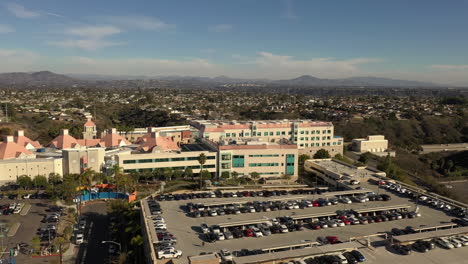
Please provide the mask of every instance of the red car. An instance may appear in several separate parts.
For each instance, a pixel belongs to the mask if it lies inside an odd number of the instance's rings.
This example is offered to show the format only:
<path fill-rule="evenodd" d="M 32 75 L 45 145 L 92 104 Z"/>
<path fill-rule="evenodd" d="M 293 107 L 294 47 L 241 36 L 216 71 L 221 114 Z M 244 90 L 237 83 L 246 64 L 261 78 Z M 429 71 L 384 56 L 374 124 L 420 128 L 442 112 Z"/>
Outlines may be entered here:
<path fill-rule="evenodd" d="M 318 207 L 321 205 L 316 201 L 312 201 L 313 208 L 314 207 Z"/>
<path fill-rule="evenodd" d="M 175 236 L 168 232 L 158 232 L 157 235 L 158 240 L 160 240 L 164 237 L 167 236 L 173 238 L 175 238 Z"/>
<path fill-rule="evenodd" d="M 351 220 L 350 222 L 347 218 L 346 218 L 342 219 L 342 220 L 345 225 L 350 225 L 351 224 Z"/>
<path fill-rule="evenodd" d="M 321 227 L 319 223 L 311 223 L 310 225 L 313 230 L 317 230 L 322 228 Z"/>
<path fill-rule="evenodd" d="M 255 236 L 254 232 L 250 229 L 245 229 L 244 232 L 244 236 L 247 237 L 253 237 Z"/>
<path fill-rule="evenodd" d="M 327 241 L 331 244 L 335 244 L 340 241 L 338 239 L 336 236 L 326 236 Z"/>

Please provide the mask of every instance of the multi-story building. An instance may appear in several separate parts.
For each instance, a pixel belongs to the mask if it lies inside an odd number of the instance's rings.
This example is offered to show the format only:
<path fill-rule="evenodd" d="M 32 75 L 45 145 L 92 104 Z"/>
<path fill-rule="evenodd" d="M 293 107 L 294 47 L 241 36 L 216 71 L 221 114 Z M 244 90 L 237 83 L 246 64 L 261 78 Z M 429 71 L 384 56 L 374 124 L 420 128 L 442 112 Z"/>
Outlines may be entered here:
<path fill-rule="evenodd" d="M 353 139 L 352 143 L 354 151 L 363 153 L 366 152 L 386 152 L 388 149 L 388 142 L 383 135 L 370 135 L 365 138 L 361 138 Z"/>
<path fill-rule="evenodd" d="M 284 140 L 288 140 L 297 146 L 299 154 L 303 154 L 314 155 L 316 151 L 323 149 L 327 150 L 331 155 L 342 154 L 343 150 L 343 141 L 342 137 L 334 136 L 334 125 L 330 122 L 324 122 L 308 120 L 290 120 L 268 121 L 233 121 L 229 122 L 221 121 L 196 121 L 192 122 L 193 126 L 199 129 L 200 137 L 210 140 L 214 142 L 219 142 L 224 140 L 231 141 L 246 139 L 252 139 L 265 142 L 278 142 Z"/>
<path fill-rule="evenodd" d="M 298 155 L 298 150 L 297 145 L 286 142 L 267 142 L 247 140 L 234 142 L 224 141 L 217 143 L 208 140 L 204 140 L 205 143 L 214 147 L 218 150 L 218 172 L 220 176 L 224 172 L 228 172 L 231 176 L 234 172 L 241 176 L 250 176 L 255 172 L 259 174 L 261 178 L 279 178 L 286 175 L 294 179 L 297 177 Z"/>

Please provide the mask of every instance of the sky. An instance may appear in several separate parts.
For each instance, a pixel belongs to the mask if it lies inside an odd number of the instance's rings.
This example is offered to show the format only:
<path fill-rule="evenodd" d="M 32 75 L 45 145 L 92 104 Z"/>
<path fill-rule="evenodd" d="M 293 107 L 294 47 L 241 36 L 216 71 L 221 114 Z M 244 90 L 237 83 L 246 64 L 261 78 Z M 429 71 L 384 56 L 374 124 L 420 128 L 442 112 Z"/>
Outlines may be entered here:
<path fill-rule="evenodd" d="M 49 70 L 57 73 L 164 76 L 170 75 L 215 77 L 221 75 L 239 78 L 253 78 L 286 79 L 306 75 L 322 78 L 343 78 L 355 76 L 371 76 L 435 82 L 440 84 L 468 86 L 468 0 L 395 0 L 391 1 L 353 0 L 153 0 L 125 1 L 121 0 L 77 1 L 49 0 L 0 0 L 0 72 L 23 72 Z"/>

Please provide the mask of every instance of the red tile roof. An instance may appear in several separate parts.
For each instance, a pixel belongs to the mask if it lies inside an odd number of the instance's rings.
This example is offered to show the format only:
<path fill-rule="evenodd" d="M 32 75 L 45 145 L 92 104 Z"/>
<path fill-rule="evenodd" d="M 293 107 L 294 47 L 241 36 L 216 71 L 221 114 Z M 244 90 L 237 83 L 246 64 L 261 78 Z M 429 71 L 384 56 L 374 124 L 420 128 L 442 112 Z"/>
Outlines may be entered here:
<path fill-rule="evenodd" d="M 175 141 L 173 141 L 171 137 L 165 137 L 157 136 L 156 133 L 151 133 L 151 136 L 146 138 L 137 150 L 150 151 L 154 149 L 156 147 L 160 148 L 162 150 L 176 150 L 181 149 Z"/>
<path fill-rule="evenodd" d="M 38 141 L 34 141 L 24 135 L 24 131 L 22 130 L 20 130 L 16 132 L 16 136 L 14 138 L 14 142 L 21 146 L 25 147 L 29 144 L 35 148 L 40 148 L 42 147 L 40 143 Z"/>
<path fill-rule="evenodd" d="M 91 119 L 87 119 L 89 120 L 84 124 L 84 127 L 95 127 L 96 125 Z"/>
<path fill-rule="evenodd" d="M 6 137 L 3 143 L 0 143 L 0 159 L 6 159 L 17 158 L 21 156 L 22 155 L 33 155 L 33 153 L 28 150 L 24 147 L 18 144 L 13 141 L 13 137 Z"/>

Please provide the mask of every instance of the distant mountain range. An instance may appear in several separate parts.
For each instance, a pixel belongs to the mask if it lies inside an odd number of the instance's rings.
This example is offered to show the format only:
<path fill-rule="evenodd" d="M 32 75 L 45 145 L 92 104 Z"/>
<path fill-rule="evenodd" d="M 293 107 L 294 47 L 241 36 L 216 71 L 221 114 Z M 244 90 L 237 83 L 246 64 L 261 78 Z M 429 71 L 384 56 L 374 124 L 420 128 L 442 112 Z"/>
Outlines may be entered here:
<path fill-rule="evenodd" d="M 69 76 L 53 73 L 49 71 L 41 71 L 39 72 L 28 73 L 22 72 L 4 73 L 0 73 L 0 84 L 11 84 L 9 85 L 18 84 L 40 85 L 43 84 L 70 84 L 75 83 L 80 81 Z"/>
<path fill-rule="evenodd" d="M 434 83 L 393 79 L 373 77 L 355 77 L 339 79 L 323 79 L 308 75 L 301 76 L 297 78 L 284 80 L 250 79 L 231 78 L 226 76 L 220 76 L 212 78 L 206 77 L 180 76 L 160 76 L 156 77 L 140 76 L 125 76 L 70 74 L 64 75 L 55 73 L 48 71 L 41 71 L 30 73 L 19 72 L 11 73 L 4 73 L 0 74 L 0 84 L 19 84 L 38 85 L 42 84 L 69 85 L 81 83 L 101 81 L 136 80 L 152 80 L 177 81 L 214 84 L 215 85 L 228 84 L 245 83 L 260 84 L 278 86 L 349 86 L 361 86 L 365 87 L 376 86 L 383 87 L 387 86 L 396 87 L 436 87 L 440 85 Z"/>

